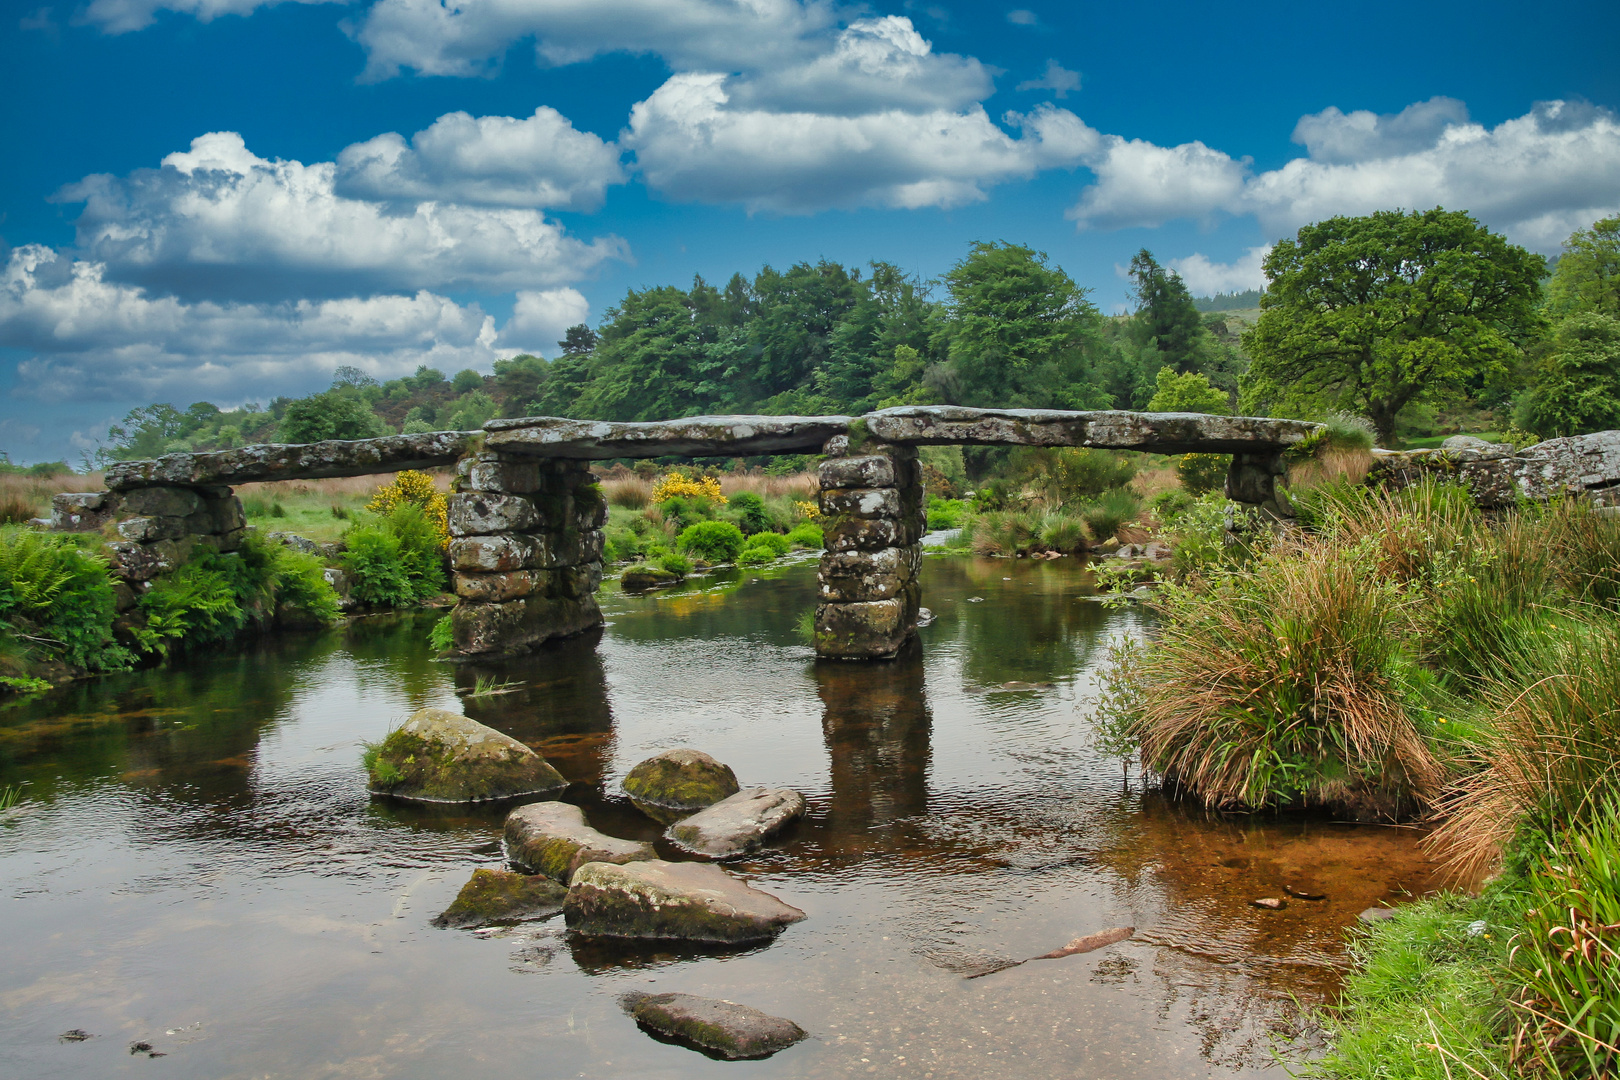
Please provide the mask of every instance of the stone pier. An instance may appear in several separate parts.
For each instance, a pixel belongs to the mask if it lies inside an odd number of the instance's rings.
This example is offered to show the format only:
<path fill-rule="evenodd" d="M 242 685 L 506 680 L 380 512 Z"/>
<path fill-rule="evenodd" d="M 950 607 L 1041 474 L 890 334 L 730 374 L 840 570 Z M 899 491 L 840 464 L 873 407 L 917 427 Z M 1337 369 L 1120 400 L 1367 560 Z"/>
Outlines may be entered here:
<path fill-rule="evenodd" d="M 819 507 L 826 548 L 819 566 L 819 603 L 815 616 L 815 647 L 820 656 L 839 659 L 892 658 L 915 632 L 920 600 L 921 537 L 925 529 L 925 505 L 917 449 L 874 441 L 854 448 L 848 435 L 829 440 L 819 472 L 820 488 Z"/>
<path fill-rule="evenodd" d="M 595 596 L 602 579 L 603 531 L 608 506 L 585 461 L 563 458 L 520 458 L 484 451 L 463 458 L 457 468 L 457 492 L 448 497 L 449 556 L 458 603 L 451 614 L 455 655 L 488 657 L 525 651 L 549 639 L 575 634 L 603 622 Z"/>

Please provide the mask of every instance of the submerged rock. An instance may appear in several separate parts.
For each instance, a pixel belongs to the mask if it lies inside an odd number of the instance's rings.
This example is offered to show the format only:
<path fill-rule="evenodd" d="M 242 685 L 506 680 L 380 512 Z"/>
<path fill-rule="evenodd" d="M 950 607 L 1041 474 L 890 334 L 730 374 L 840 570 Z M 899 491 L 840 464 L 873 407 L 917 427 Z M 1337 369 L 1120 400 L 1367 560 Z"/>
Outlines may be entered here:
<path fill-rule="evenodd" d="M 1365 910 L 1358 915 L 1358 921 L 1367 926 L 1377 925 L 1395 919 L 1395 910 L 1384 907 L 1373 907 Z"/>
<path fill-rule="evenodd" d="M 732 944 L 768 939 L 790 924 L 806 918 L 804 912 L 712 865 L 650 860 L 625 864 L 589 863 L 575 871 L 563 911 L 569 928 L 588 936 L 696 941 Z"/>
<path fill-rule="evenodd" d="M 579 866 L 590 862 L 621 863 L 655 859 L 656 853 L 651 844 L 610 837 L 590 827 L 580 807 L 558 802 L 541 802 L 516 808 L 505 818 L 504 833 L 508 855 L 513 863 L 567 885 Z"/>
<path fill-rule="evenodd" d="M 807 1033 L 794 1022 L 728 1001 L 678 993 L 647 994 L 631 993 L 620 1000 L 623 1007 L 641 1026 L 679 1043 L 727 1060 L 754 1059 L 767 1057 L 805 1038 Z"/>
<path fill-rule="evenodd" d="M 494 729 L 446 709 L 421 709 L 379 744 L 367 749 L 366 760 L 371 792 L 414 801 L 452 803 L 487 801 L 522 796 L 560 795 L 568 782 L 540 756 L 527 746 Z"/>
<path fill-rule="evenodd" d="M 732 770 L 705 753 L 687 747 L 662 752 L 637 764 L 623 780 L 623 788 L 637 807 L 655 819 L 665 824 L 736 794 L 740 787 Z"/>
<path fill-rule="evenodd" d="M 665 838 L 686 852 L 716 859 L 736 857 L 758 849 L 772 835 L 805 813 L 805 801 L 800 794 L 789 789 L 758 787 L 743 790 L 670 826 L 665 831 Z"/>
<path fill-rule="evenodd" d="M 544 875 L 527 875 L 492 869 L 477 869 L 448 908 L 432 921 L 433 926 L 455 928 L 481 926 L 492 923 L 550 916 L 561 910 L 567 889 Z"/>
<path fill-rule="evenodd" d="M 1258 898 L 1251 901 L 1251 905 L 1260 908 L 1271 910 L 1281 910 L 1287 907 L 1287 903 L 1285 899 L 1279 898 Z"/>

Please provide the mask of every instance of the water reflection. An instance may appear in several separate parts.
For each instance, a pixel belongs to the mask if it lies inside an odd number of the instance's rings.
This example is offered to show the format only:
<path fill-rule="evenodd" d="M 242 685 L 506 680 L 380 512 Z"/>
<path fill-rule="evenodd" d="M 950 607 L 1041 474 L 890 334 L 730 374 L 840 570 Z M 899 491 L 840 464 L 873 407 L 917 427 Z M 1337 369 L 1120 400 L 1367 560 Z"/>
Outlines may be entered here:
<path fill-rule="evenodd" d="M 817 690 L 823 708 L 822 725 L 830 766 L 831 797 L 824 821 L 827 832 L 842 840 L 854 840 L 873 830 L 926 812 L 931 720 L 921 643 L 913 638 L 892 661 L 876 665 L 818 661 L 814 666 Z"/>

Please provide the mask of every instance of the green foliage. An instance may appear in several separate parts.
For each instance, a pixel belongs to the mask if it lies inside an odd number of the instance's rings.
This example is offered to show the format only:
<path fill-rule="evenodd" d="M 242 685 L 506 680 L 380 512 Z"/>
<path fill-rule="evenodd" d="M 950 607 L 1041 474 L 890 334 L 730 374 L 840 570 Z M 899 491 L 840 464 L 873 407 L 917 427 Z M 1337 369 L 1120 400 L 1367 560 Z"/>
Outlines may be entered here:
<path fill-rule="evenodd" d="M 370 438 L 388 434 L 387 428 L 363 397 L 353 391 L 335 389 L 287 404 L 277 434 L 281 441 L 291 443 L 306 443 L 332 439 L 347 440 Z"/>
<path fill-rule="evenodd" d="M 960 527 L 967 510 L 965 501 L 960 499 L 943 499 L 936 496 L 929 496 L 927 503 L 927 527 L 931 530 L 955 529 Z"/>
<path fill-rule="evenodd" d="M 1197 497 L 1222 489 L 1231 461 L 1231 455 L 1211 454 L 1184 454 L 1176 459 L 1175 472 L 1184 490 L 1192 496 Z"/>
<path fill-rule="evenodd" d="M 1142 338 L 1157 351 L 1163 362 L 1176 371 L 1189 371 L 1199 362 L 1199 348 L 1205 335 L 1200 315 L 1187 288 L 1177 273 L 1164 271 L 1145 248 L 1132 258 L 1129 270 L 1139 307 L 1136 316 Z M 1152 411 L 1206 411 L 1210 410 L 1173 407 L 1157 408 L 1150 405 Z M 1222 412 L 1225 406 L 1225 395 L 1221 394 Z M 1160 388 L 1164 387 L 1161 372 Z"/>
<path fill-rule="evenodd" d="M 777 556 L 770 550 L 766 548 L 744 548 L 736 558 L 736 564 L 740 567 L 752 567 L 772 562 Z"/>
<path fill-rule="evenodd" d="M 352 595 L 362 603 L 382 607 L 407 607 L 443 591 L 445 583 L 438 529 L 422 508 L 413 503 L 400 503 L 386 515 L 373 515 L 370 521 L 354 526 L 345 534 L 346 548 L 341 562 L 353 580 Z"/>
<path fill-rule="evenodd" d="M 1223 415 L 1231 412 L 1227 393 L 1210 385 L 1208 377 L 1203 372 L 1193 371 L 1178 375 L 1170 366 L 1159 369 L 1156 378 L 1156 390 L 1146 407 L 1149 412 L 1189 412 Z"/>
<path fill-rule="evenodd" d="M 823 548 L 825 545 L 822 527 L 810 521 L 805 521 L 796 526 L 786 534 L 786 539 L 795 546 L 814 550 Z"/>
<path fill-rule="evenodd" d="M 1572 314 L 1557 325 L 1553 338 L 1535 366 L 1531 380 L 1515 413 L 1516 422 L 1546 438 L 1585 434 L 1620 427 L 1620 318 L 1590 310 Z"/>
<path fill-rule="evenodd" d="M 770 552 L 773 557 L 780 557 L 792 549 L 793 543 L 785 535 L 774 533 L 759 533 L 747 539 L 744 550 L 753 549 L 758 549 Z"/>
<path fill-rule="evenodd" d="M 734 562 L 743 549 L 745 538 L 740 529 L 733 523 L 720 521 L 702 521 L 691 525 L 682 530 L 677 539 L 677 546 L 680 551 L 704 563 L 713 564 Z"/>
<path fill-rule="evenodd" d="M 1008 456 L 1005 477 L 981 487 L 979 502 L 1002 508 L 1014 501 L 1013 487 L 1026 488 L 1039 496 L 1047 507 L 1056 508 L 1090 500 L 1112 489 L 1121 488 L 1135 476 L 1136 467 L 1132 456 L 1097 449 L 1068 447 L 1016 447 Z"/>
<path fill-rule="evenodd" d="M 1117 535 L 1120 528 L 1136 518 L 1140 510 L 1140 499 L 1128 490 L 1121 488 L 1104 492 L 1093 502 L 1080 508 L 1080 516 L 1094 542 L 1101 542 Z"/>
<path fill-rule="evenodd" d="M 430 631 L 429 639 L 430 647 L 436 652 L 445 652 L 454 646 L 453 632 L 453 620 L 451 616 L 446 614 L 435 621 Z"/>
<path fill-rule="evenodd" d="M 132 630 L 140 650 L 166 657 L 175 644 L 196 645 L 231 637 L 245 625 L 247 618 L 232 582 L 227 575 L 193 560 L 167 576 L 158 578 L 138 602 L 146 622 Z"/>
<path fill-rule="evenodd" d="M 1087 346 L 1095 337 L 1101 318 L 1083 290 L 1041 253 L 1016 244 L 975 242 L 968 256 L 946 273 L 949 359 L 947 376 L 951 399 L 963 404 L 992 407 L 1098 408 L 1110 403 L 1088 377 Z"/>
<path fill-rule="evenodd" d="M 53 686 L 48 680 L 30 677 L 8 676 L 0 676 L 0 686 L 17 693 L 36 693 L 50 690 Z"/>
<path fill-rule="evenodd" d="M 105 558 L 78 547 L 72 537 L 44 534 L 8 526 L 0 532 L 0 635 L 27 643 L 17 650 L 21 658 L 30 653 L 44 653 L 67 664 L 93 671 L 117 670 L 129 666 L 133 657 L 114 642 L 111 627 L 115 611 L 114 591 Z"/>
<path fill-rule="evenodd" d="M 1620 319 L 1620 215 L 1599 220 L 1588 229 L 1575 231 L 1567 240 L 1549 285 L 1549 307 L 1555 315 L 1562 316 L 1583 312 L 1600 314 Z"/>
<path fill-rule="evenodd" d="M 1394 438 L 1396 417 L 1409 402 L 1447 400 L 1473 380 L 1506 370 L 1542 327 L 1535 303 L 1545 261 L 1483 228 L 1465 213 L 1436 210 L 1408 214 L 1392 210 L 1358 218 L 1335 218 L 1300 228 L 1297 238 L 1279 241 L 1263 264 L 1269 283 L 1258 324 L 1243 339 L 1252 360 L 1245 402 L 1344 408 L 1368 415 L 1385 444 Z"/>
<path fill-rule="evenodd" d="M 745 534 L 751 536 L 771 529 L 774 523 L 762 497 L 753 492 L 738 492 L 729 498 L 728 505 L 732 513 L 732 518 Z"/>
<path fill-rule="evenodd" d="M 674 553 L 663 553 L 654 560 L 659 567 L 664 570 L 682 577 L 686 576 L 692 569 L 692 562 L 684 556 Z"/>

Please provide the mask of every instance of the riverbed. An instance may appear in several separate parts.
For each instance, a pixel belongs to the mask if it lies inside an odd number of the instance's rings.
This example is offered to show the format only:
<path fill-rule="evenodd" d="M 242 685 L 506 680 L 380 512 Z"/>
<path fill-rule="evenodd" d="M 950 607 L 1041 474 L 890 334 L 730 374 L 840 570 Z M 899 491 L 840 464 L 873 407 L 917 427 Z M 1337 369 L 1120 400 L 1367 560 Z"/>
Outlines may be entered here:
<path fill-rule="evenodd" d="M 605 584 L 606 628 L 494 667 L 435 663 L 426 640 L 435 613 L 360 620 L 339 631 L 273 637 L 164 668 L 87 682 L 0 710 L 0 785 L 22 785 L 23 802 L 0 820 L 0 1074 L 34 1079 L 124 1075 L 209 1078 L 688 1077 L 1148 1078 L 1282 1076 L 1272 1045 L 1310 1052 L 1313 1028 L 1294 1006 L 1331 1000 L 1345 966 L 1345 933 L 1362 909 L 1436 887 L 1416 831 L 1302 818 L 1221 817 L 1167 799 L 1093 747 L 1090 714 L 1109 640 L 1147 631 L 1144 611 L 1098 604 L 1077 561 L 980 560 L 959 556 L 927 559 L 923 603 L 938 616 L 894 663 L 819 663 L 794 626 L 815 600 L 815 562 L 713 574 L 672 593 L 632 598 Z M 743 785 L 793 786 L 809 799 L 809 815 L 776 846 L 730 868 L 809 914 L 769 946 L 729 952 L 610 948 L 569 937 L 559 918 L 483 933 L 430 926 L 475 868 L 500 866 L 501 809 L 427 810 L 368 797 L 359 750 L 422 706 L 455 707 L 535 747 L 572 782 L 567 794 L 603 832 L 651 841 L 660 829 L 623 800 L 618 785 L 631 766 L 659 749 L 691 745 L 731 765 Z M 724 1063 L 650 1038 L 622 1013 L 617 999 L 634 990 L 680 991 L 738 1001 L 797 1021 L 812 1038 L 763 1062 Z M 1137 928 L 1132 939 L 1096 952 L 965 977 L 1117 925 Z M 1269 912 L 1250 903 L 1288 889 L 1326 896 Z M 511 692 L 468 698 L 479 676 Z"/>

